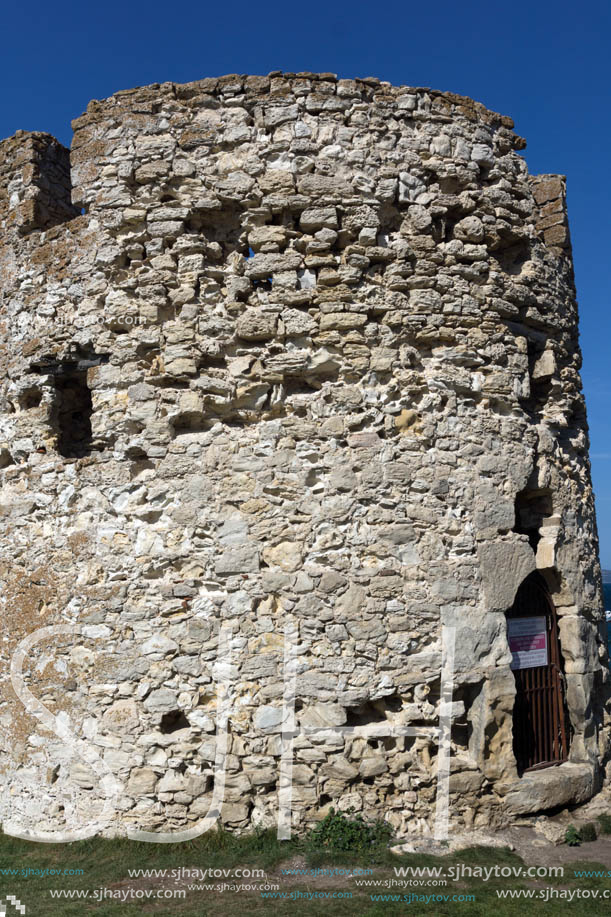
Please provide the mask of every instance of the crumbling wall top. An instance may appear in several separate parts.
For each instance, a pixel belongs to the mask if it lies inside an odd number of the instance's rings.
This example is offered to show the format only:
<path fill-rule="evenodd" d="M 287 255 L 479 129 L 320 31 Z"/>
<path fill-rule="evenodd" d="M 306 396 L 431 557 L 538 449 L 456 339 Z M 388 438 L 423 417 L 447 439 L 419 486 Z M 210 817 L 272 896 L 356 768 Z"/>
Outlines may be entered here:
<path fill-rule="evenodd" d="M 20 130 L 11 137 L 0 143 L 0 220 L 5 233 L 15 229 L 20 235 L 25 235 L 35 229 L 46 229 L 72 218 L 79 212 L 71 203 L 70 152 L 50 134 L 43 132 L 28 132 Z"/>
<path fill-rule="evenodd" d="M 334 109 L 330 103 L 330 96 L 381 105 L 394 105 L 408 117 L 444 120 L 459 116 L 488 125 L 512 130 L 515 124 L 510 117 L 499 114 L 468 97 L 449 92 L 422 87 L 396 86 L 373 77 L 358 79 L 338 79 L 337 74 L 303 72 L 293 73 L 274 71 L 266 76 L 230 74 L 218 77 L 211 77 L 182 84 L 172 82 L 158 83 L 121 91 L 103 100 L 91 100 L 85 113 L 71 122 L 75 131 L 103 117 L 115 108 L 126 108 L 138 103 L 142 112 L 148 110 L 140 106 L 164 96 L 187 101 L 202 95 L 224 98 L 240 95 L 246 99 L 267 96 L 279 102 L 286 96 L 309 97 L 307 107 L 310 112 Z M 517 148 L 524 148 L 525 140 L 516 137 Z"/>

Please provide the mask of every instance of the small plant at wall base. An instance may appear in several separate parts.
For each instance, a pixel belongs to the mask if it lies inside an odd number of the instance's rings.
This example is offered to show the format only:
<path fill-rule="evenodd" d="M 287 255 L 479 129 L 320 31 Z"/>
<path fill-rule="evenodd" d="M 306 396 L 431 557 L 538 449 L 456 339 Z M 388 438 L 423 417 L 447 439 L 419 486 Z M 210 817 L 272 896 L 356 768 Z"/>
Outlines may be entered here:
<path fill-rule="evenodd" d="M 598 820 L 600 827 L 600 833 L 604 835 L 611 835 L 611 815 L 606 814 L 602 814 L 598 816 Z"/>
<path fill-rule="evenodd" d="M 390 825 L 382 820 L 369 824 L 359 815 L 354 818 L 350 818 L 332 808 L 319 824 L 309 834 L 307 840 L 307 847 L 313 851 L 322 850 L 339 853 L 348 852 L 362 852 L 382 849 L 386 847 L 393 833 Z M 353 810 L 348 813 L 352 814 Z"/>
<path fill-rule="evenodd" d="M 597 832 L 595 823 L 590 822 L 583 825 L 579 830 L 580 838 L 582 842 L 592 842 L 596 841 L 597 837 Z"/>
<path fill-rule="evenodd" d="M 565 835 L 565 843 L 569 846 L 581 846 L 581 837 L 579 832 L 574 825 L 569 825 L 566 830 Z"/>

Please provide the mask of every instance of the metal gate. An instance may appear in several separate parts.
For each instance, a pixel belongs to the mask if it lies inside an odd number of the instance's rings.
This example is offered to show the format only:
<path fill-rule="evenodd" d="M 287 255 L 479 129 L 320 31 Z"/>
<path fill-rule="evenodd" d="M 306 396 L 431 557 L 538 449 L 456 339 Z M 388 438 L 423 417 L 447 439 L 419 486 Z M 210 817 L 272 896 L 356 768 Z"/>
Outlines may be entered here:
<path fill-rule="evenodd" d="M 570 739 L 570 723 L 566 706 L 563 664 L 559 643 L 556 611 L 544 580 L 536 571 L 528 577 L 519 588 L 514 604 L 507 614 L 509 629 L 511 620 L 522 619 L 518 624 L 527 625 L 527 621 L 544 621 L 546 640 L 545 650 L 539 643 L 539 649 L 514 654 L 513 668 L 516 684 L 516 694 L 513 717 L 513 748 L 519 773 L 560 763 L 567 759 Z M 529 659 L 535 660 L 533 665 L 528 665 Z M 522 631 L 528 631 L 528 626 L 523 626 Z M 528 650 L 528 637 L 525 644 Z"/>

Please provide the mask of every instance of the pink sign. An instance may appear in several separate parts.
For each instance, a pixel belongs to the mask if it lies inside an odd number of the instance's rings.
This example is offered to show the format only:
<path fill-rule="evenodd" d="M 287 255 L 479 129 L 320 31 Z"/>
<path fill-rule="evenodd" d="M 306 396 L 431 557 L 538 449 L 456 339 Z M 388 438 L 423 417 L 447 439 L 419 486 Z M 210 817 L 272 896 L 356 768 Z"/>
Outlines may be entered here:
<path fill-rule="evenodd" d="M 548 661 L 547 638 L 547 624 L 545 616 L 512 618 L 507 620 L 509 646 L 513 657 L 511 665 L 511 669 L 522 669 L 547 665 Z"/>

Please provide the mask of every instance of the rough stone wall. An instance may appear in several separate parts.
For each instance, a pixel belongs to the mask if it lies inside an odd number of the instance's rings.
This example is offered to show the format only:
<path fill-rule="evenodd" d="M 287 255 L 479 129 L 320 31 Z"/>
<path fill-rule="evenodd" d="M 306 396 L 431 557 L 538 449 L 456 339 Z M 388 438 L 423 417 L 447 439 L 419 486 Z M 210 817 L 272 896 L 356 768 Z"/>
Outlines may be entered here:
<path fill-rule="evenodd" d="M 230 741 L 223 822 L 235 829 L 276 820 L 283 679 L 283 627 L 290 620 L 298 631 L 297 716 L 302 725 L 367 724 L 437 725 L 441 625 L 457 627 L 450 823 L 487 825 L 517 812 L 587 798 L 599 784 L 609 738 L 602 708 L 608 679 L 601 621 L 600 580 L 564 181 L 558 176 L 529 176 L 511 120 L 457 95 L 323 75 L 273 75 L 147 86 L 92 103 L 74 123 L 71 206 L 66 152 L 50 135 L 20 133 L 0 145 L 2 400 L 0 406 L 2 641 L 2 816 L 6 822 L 50 829 L 85 824 L 105 798 L 89 766 L 21 706 L 8 680 L 10 655 L 23 638 L 48 624 L 69 623 L 76 635 L 40 639 L 25 665 L 27 685 L 74 734 L 85 737 L 124 784 L 112 828 L 177 829 L 197 822 L 211 805 L 217 700 L 213 673 L 222 623 L 233 627 Z M 330 803 L 390 819 L 398 831 L 425 830 L 434 813 L 436 744 L 427 738 L 367 739 L 298 737 L 294 749 L 294 823 L 310 823 Z M 570 764 L 519 780 L 512 749 L 514 688 L 504 618 L 520 583 L 536 567 L 545 575 L 559 612 L 572 736 Z"/>

